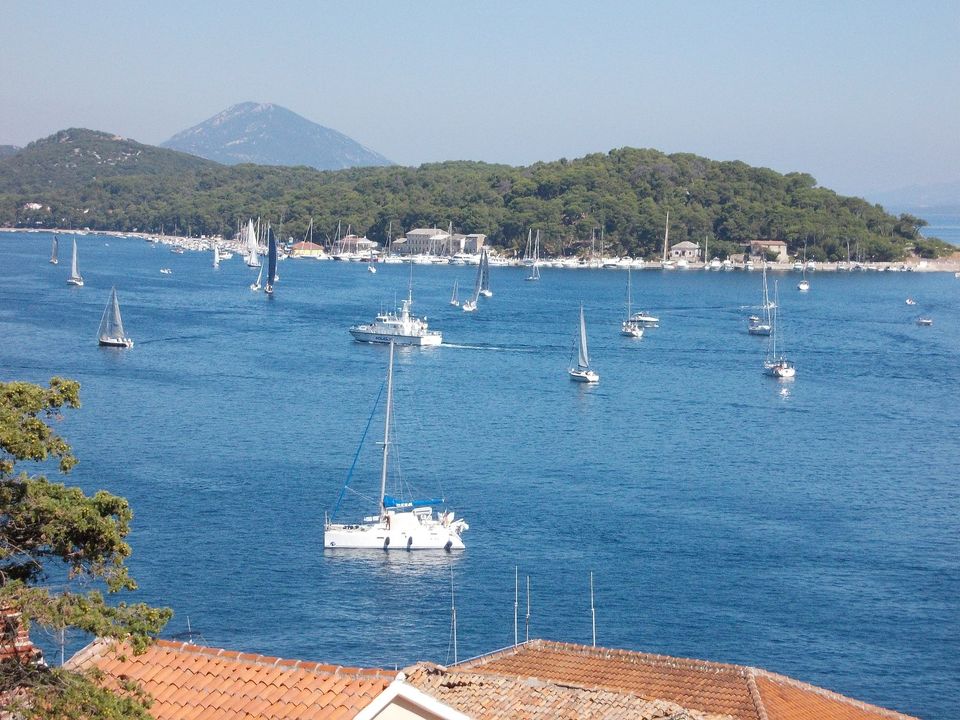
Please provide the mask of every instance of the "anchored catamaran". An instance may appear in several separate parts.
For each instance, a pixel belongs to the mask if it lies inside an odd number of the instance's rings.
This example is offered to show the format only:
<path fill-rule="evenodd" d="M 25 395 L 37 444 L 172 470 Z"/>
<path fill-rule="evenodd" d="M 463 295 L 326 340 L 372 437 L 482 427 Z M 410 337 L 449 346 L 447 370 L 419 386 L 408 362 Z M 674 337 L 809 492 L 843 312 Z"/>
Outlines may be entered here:
<path fill-rule="evenodd" d="M 446 550 L 465 549 L 461 536 L 469 527 L 464 519 L 456 519 L 453 511 L 433 511 L 432 506 L 442 504 L 444 499 L 422 499 L 405 501 L 386 494 L 391 442 L 390 438 L 393 404 L 393 377 L 394 343 L 391 341 L 387 379 L 387 390 L 378 515 L 364 517 L 360 523 L 346 524 L 334 523 L 327 517 L 324 527 L 324 548 L 331 549 L 419 550 L 423 549 Z M 342 498 L 347 488 L 346 483 L 339 498 Z"/>

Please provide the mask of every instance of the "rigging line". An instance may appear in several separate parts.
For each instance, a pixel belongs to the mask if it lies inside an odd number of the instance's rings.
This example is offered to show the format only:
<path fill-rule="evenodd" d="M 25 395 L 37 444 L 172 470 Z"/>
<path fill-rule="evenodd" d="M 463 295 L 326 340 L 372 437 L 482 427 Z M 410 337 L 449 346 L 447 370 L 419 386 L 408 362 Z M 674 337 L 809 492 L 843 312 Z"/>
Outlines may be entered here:
<path fill-rule="evenodd" d="M 340 506 L 351 479 L 361 451 L 366 436 L 371 424 L 385 386 L 385 380 L 381 385 L 378 394 L 363 432 L 351 465 L 346 479 L 331 514 L 331 518 L 335 516 Z"/>

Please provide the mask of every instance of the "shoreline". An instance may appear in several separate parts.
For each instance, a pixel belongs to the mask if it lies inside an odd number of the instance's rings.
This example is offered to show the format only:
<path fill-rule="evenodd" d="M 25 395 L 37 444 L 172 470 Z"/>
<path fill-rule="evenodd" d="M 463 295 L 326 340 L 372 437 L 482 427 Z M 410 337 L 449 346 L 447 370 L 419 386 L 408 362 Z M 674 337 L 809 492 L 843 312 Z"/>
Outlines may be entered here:
<path fill-rule="evenodd" d="M 65 229 L 0 227 L 0 233 L 51 234 L 88 236 L 93 235 L 138 240 L 174 246 L 193 251 L 211 251 L 214 244 L 235 252 L 243 252 L 236 240 L 226 240 L 221 236 L 214 236 L 197 238 L 133 231 L 129 232 Z M 859 263 L 849 262 L 819 262 L 813 267 L 808 267 L 808 272 L 942 272 L 953 273 L 960 277 L 960 250 L 949 257 L 933 259 L 910 258 L 900 261 Z M 731 270 L 756 272 L 760 270 L 759 264 L 749 269 L 740 263 L 728 268 L 709 268 L 705 262 L 692 262 L 684 267 L 673 266 L 665 268 L 659 260 L 617 265 L 604 265 L 604 261 L 617 260 L 613 258 L 591 261 L 581 260 L 575 264 L 569 263 L 570 258 L 545 258 L 540 263 L 542 267 L 553 269 L 580 269 L 631 270 L 691 271 L 725 272 Z M 767 263 L 768 270 L 775 272 L 802 272 L 794 267 L 796 260 L 784 263 L 776 262 Z M 525 267 L 519 259 L 505 258 L 501 264 L 517 267 Z M 404 262 L 412 262 L 410 258 L 400 255 Z M 328 254 L 316 259 L 332 259 Z"/>

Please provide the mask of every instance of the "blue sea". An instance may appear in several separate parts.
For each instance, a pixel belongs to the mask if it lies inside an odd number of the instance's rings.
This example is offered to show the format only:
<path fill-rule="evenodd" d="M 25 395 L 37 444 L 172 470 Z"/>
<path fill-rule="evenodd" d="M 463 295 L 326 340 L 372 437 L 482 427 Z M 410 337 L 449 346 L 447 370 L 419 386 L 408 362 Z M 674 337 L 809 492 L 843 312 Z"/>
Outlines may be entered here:
<path fill-rule="evenodd" d="M 81 381 L 83 406 L 58 425 L 81 459 L 68 482 L 127 496 L 135 512 L 130 565 L 141 589 L 130 598 L 170 606 L 177 612 L 166 632 L 217 647 L 351 665 L 400 667 L 418 660 L 453 662 L 452 591 L 456 604 L 458 660 L 514 643 L 515 572 L 520 579 L 518 635 L 591 644 L 590 576 L 593 572 L 598 645 L 758 666 L 924 718 L 960 718 L 960 280 L 947 273 L 812 273 L 810 293 L 796 292 L 797 273 L 777 274 L 782 346 L 798 367 L 795 381 L 775 381 L 760 372 L 766 340 L 746 334 L 746 318 L 760 303 L 759 272 L 633 272 L 633 307 L 659 315 L 662 323 L 639 340 L 619 337 L 628 279 L 625 272 L 543 269 L 540 283 L 524 282 L 525 269 L 491 268 L 494 296 L 469 315 L 448 305 L 452 284 L 473 287 L 471 267 L 414 266 L 414 309 L 445 335 L 440 348 L 398 350 L 395 377 L 397 462 L 402 479 L 425 495 L 441 494 L 470 525 L 464 553 L 356 553 L 322 550 L 322 526 L 356 458 L 341 520 L 367 513 L 377 492 L 382 421 L 373 404 L 386 374 L 388 348 L 354 343 L 346 330 L 407 295 L 410 267 L 383 265 L 373 275 L 361 264 L 287 260 L 274 298 L 248 290 L 254 274 L 236 257 L 214 271 L 209 253 L 176 254 L 139 240 L 89 235 L 78 238 L 83 289 L 67 287 L 69 241 L 61 241 L 61 265 L 48 265 L 49 234 L 0 234 L 0 377 L 43 383 L 58 374 Z M 112 285 L 116 286 L 133 350 L 99 349 L 95 334 Z M 585 387 L 567 379 L 581 302 L 600 384 Z M 932 328 L 914 324 L 920 313 L 934 319 Z"/>

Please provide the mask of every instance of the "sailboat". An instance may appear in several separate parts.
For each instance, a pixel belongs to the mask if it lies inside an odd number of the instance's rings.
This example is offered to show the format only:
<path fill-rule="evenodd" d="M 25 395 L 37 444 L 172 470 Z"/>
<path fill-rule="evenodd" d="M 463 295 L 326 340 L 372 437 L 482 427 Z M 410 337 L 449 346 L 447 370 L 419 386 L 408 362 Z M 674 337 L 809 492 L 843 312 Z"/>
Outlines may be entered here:
<path fill-rule="evenodd" d="M 382 450 L 381 475 L 378 514 L 365 517 L 359 522 L 344 524 L 332 522 L 329 516 L 324 519 L 324 549 L 411 550 L 464 550 L 461 534 L 470 528 L 464 519 L 456 519 L 453 511 L 433 511 L 432 506 L 444 503 L 443 498 L 404 500 L 386 494 L 390 452 L 392 443 L 390 438 L 393 406 L 393 385 L 394 343 L 391 341 L 386 386 L 386 404 Z M 332 514 L 334 516 L 348 487 L 345 483 Z"/>
<path fill-rule="evenodd" d="M 810 284 L 807 278 L 806 244 L 805 242 L 803 255 L 802 278 L 797 287 L 800 292 L 807 292 L 810 288 Z"/>
<path fill-rule="evenodd" d="M 276 239 L 268 227 L 269 242 L 268 240 L 268 271 L 266 284 L 264 289 L 266 294 L 272 295 L 274 291 L 274 285 L 277 279 L 276 267 L 277 265 L 277 248 Z"/>
<path fill-rule="evenodd" d="M 766 264 L 764 261 L 762 269 L 762 302 L 761 309 L 763 317 L 752 315 L 749 318 L 748 333 L 752 335 L 767 336 L 771 335 L 771 310 L 773 306 L 769 299 L 766 270 Z"/>
<path fill-rule="evenodd" d="M 486 250 L 482 249 L 475 282 L 474 290 L 469 299 L 464 302 L 461 307 L 464 312 L 472 312 L 476 311 L 479 298 L 482 293 L 485 262 L 486 254 Z"/>
<path fill-rule="evenodd" d="M 245 262 L 250 267 L 260 267 L 261 265 L 258 255 L 258 249 L 256 233 L 252 219 L 249 219 L 245 233 L 246 235 L 244 244 L 246 248 L 246 255 Z"/>
<path fill-rule="evenodd" d="M 220 256 L 220 250 L 218 244 L 213 244 L 213 268 L 219 268 L 221 259 Z"/>
<path fill-rule="evenodd" d="M 533 247 L 531 270 L 531 274 L 525 278 L 528 281 L 536 281 L 540 280 L 539 259 L 539 250 L 540 232 L 538 229 Z"/>
<path fill-rule="evenodd" d="M 100 346 L 132 348 L 134 344 L 133 340 L 126 336 L 122 323 L 116 289 L 111 290 L 110 298 L 104 310 L 98 333 L 98 341 Z"/>
<path fill-rule="evenodd" d="M 77 244 L 74 238 L 73 243 L 71 266 L 71 273 L 67 280 L 67 283 L 81 288 L 84 284 L 83 279 L 78 270 L 78 265 Z"/>
<path fill-rule="evenodd" d="M 52 245 L 51 256 L 49 262 L 50 264 L 57 265 L 58 263 L 58 239 L 55 234 L 52 241 Z"/>
<path fill-rule="evenodd" d="M 259 291 L 261 288 L 261 283 L 263 271 L 262 265 L 260 265 L 257 278 L 254 283 L 249 286 L 252 291 Z"/>
<path fill-rule="evenodd" d="M 484 248 L 481 255 L 480 266 L 480 295 L 488 298 L 492 297 L 493 294 L 489 286 L 489 255 L 486 249 Z"/>
<path fill-rule="evenodd" d="M 599 376 L 595 371 L 590 368 L 583 305 L 580 306 L 579 326 L 578 349 L 578 359 L 577 366 L 569 368 L 568 372 L 571 380 L 579 382 L 590 383 L 594 383 L 599 381 Z"/>
<path fill-rule="evenodd" d="M 668 249 L 669 227 L 669 209 L 666 214 L 664 241 L 662 255 L 661 268 L 671 270 L 676 269 L 676 265 L 674 261 L 668 259 Z"/>
<path fill-rule="evenodd" d="M 764 363 L 764 373 L 770 376 L 782 379 L 794 378 L 795 374 L 795 367 L 792 361 L 787 360 L 781 350 L 778 355 L 777 342 L 777 328 L 778 300 L 777 285 L 775 281 L 775 300 L 771 312 L 771 331 L 767 354 Z"/>
<path fill-rule="evenodd" d="M 455 307 L 459 307 L 461 303 L 458 296 L 458 280 L 455 279 L 450 300 L 450 305 Z"/>
<path fill-rule="evenodd" d="M 626 319 L 622 322 L 620 334 L 625 337 L 640 338 L 643 336 L 643 326 L 642 322 L 633 319 L 631 313 L 631 297 L 632 293 L 630 268 L 628 266 L 627 298 L 626 307 L 627 305 Z"/>

